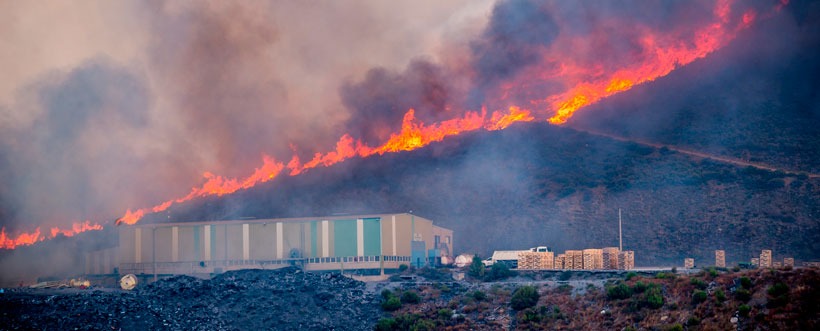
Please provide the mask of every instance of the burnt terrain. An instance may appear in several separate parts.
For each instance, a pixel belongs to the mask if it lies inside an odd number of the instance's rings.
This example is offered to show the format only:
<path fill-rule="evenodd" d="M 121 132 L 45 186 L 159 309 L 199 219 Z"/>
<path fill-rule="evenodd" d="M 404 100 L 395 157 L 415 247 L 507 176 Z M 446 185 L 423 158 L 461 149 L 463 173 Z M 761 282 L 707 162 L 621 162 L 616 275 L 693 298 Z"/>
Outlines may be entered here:
<path fill-rule="evenodd" d="M 0 296 L 0 330 L 309 330 L 564 330 L 813 330 L 820 327 L 820 274 L 816 268 L 740 270 L 709 269 L 692 274 L 665 272 L 620 272 L 598 273 L 571 271 L 486 272 L 483 277 L 468 273 L 467 280 L 455 282 L 450 279 L 451 269 L 407 269 L 403 276 L 415 277 L 414 281 L 403 281 L 396 275 L 390 281 L 365 284 L 335 273 L 315 274 L 289 268 L 280 270 L 249 270 L 228 272 L 207 280 L 178 276 L 139 286 L 134 292 L 115 289 L 6 289 Z"/>
<path fill-rule="evenodd" d="M 370 330 L 378 317 L 379 310 L 373 295 L 365 294 L 365 284 L 337 274 L 325 274 L 305 273 L 295 267 L 278 270 L 244 270 L 224 273 L 207 280 L 184 276 L 178 276 L 139 286 L 135 291 L 123 291 L 111 289 L 50 289 L 46 290 L 8 289 L 0 297 L 0 329 L 5 330 L 251 330 Z"/>

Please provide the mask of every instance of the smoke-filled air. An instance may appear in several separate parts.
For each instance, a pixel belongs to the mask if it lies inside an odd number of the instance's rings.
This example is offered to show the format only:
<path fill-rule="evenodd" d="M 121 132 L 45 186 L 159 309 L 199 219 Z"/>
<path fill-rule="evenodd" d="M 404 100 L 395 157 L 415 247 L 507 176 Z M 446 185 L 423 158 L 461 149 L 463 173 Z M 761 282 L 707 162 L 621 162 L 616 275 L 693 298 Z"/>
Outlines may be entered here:
<path fill-rule="evenodd" d="M 318 167 L 332 167 L 342 161 L 413 150 L 474 130 L 504 130 L 514 123 L 538 121 L 562 126 L 590 104 L 657 79 L 720 50 L 749 28 L 780 13 L 788 1 L 701 0 L 697 1 L 532 1 L 528 0 L 376 1 L 118 1 L 46 2 L 8 1 L 0 4 L 0 73 L 0 226 L 0 248 L 11 249 L 58 237 L 139 222 L 143 217 L 201 197 L 228 195 L 283 176 L 298 176 Z"/>

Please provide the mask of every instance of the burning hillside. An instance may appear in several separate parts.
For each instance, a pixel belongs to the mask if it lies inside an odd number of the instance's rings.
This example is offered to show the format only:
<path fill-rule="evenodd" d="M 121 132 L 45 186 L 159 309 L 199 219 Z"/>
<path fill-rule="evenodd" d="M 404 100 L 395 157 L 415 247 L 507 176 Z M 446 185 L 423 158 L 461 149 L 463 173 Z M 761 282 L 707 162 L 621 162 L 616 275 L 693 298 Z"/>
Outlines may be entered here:
<path fill-rule="evenodd" d="M 223 15 L 201 8 L 191 9 L 189 16 L 179 14 L 189 9 L 167 5 L 147 9 L 159 13 L 158 26 L 175 26 L 176 20 L 186 16 L 191 28 L 171 35 L 191 42 L 177 46 L 167 39 L 157 41 L 166 57 L 179 66 L 168 68 L 164 61 L 158 67 L 172 76 L 156 76 L 166 84 L 183 80 L 170 103 L 179 102 L 183 118 L 197 118 L 188 125 L 204 129 L 196 131 L 197 141 L 203 141 L 202 149 L 214 148 L 217 171 L 204 173 L 204 182 L 173 199 L 164 192 L 180 192 L 179 187 L 169 190 L 136 187 L 158 180 L 146 178 L 112 191 L 104 182 L 95 184 L 118 194 L 99 195 L 77 204 L 46 211 L 24 204 L 8 217 L 44 218 L 63 225 L 65 218 L 83 219 L 100 213 L 96 207 L 103 201 L 120 198 L 116 204 L 133 203 L 115 223 L 135 224 L 147 214 L 165 211 L 174 205 L 202 197 L 227 195 L 285 175 L 296 176 L 318 167 L 327 167 L 350 159 L 418 149 L 465 132 L 504 129 L 517 122 L 542 121 L 562 125 L 580 108 L 666 75 L 729 44 L 735 37 L 757 22 L 779 14 L 786 2 L 748 2 L 725 0 L 678 3 L 591 6 L 559 2 L 544 3 L 522 0 L 497 2 L 484 29 L 456 53 L 442 55 L 439 62 L 417 58 L 401 73 L 374 68 L 359 82 L 348 81 L 339 89 L 341 104 L 332 106 L 348 110 L 347 118 L 333 125 L 336 136 L 335 148 L 325 149 L 319 141 L 333 141 L 333 137 L 310 138 L 290 133 L 270 142 L 293 152 L 288 158 L 281 147 L 247 146 L 269 144 L 246 134 L 256 131 L 260 137 L 276 138 L 255 113 L 276 103 L 261 87 L 268 83 L 242 74 L 250 70 L 276 70 L 265 68 L 264 48 L 277 32 L 247 8 L 231 7 Z M 58 226 L 47 232 L 29 223 L 0 231 L 0 246 L 9 249 L 69 233 L 98 229 L 105 218 L 94 218 L 96 222 L 77 223 L 68 230 Z M 136 132 L 147 125 L 149 115 L 124 112 L 109 118 L 105 110 L 130 99 L 111 90 L 100 93 L 102 123 L 129 122 L 128 132 Z M 238 174 L 233 159 L 246 159 L 249 154 L 263 153 L 262 162 L 249 176 L 216 175 L 219 169 Z M 46 95 L 57 101 L 72 90 L 56 86 Z M 68 128 L 68 141 L 88 141 L 76 128 Z M 141 178 L 137 165 L 147 161 L 125 157 L 133 174 Z M 43 138 L 33 137 L 50 151 L 52 142 L 62 137 L 47 135 Z M 147 208 L 135 208 L 133 204 L 166 199 Z M 102 174 L 106 178 L 122 178 L 127 175 L 115 171 Z M 232 142 L 242 150 L 225 149 L 224 141 Z M 236 95 L 247 95 L 254 102 L 239 102 Z M 63 177 L 47 177 L 44 182 L 60 183 Z M 35 130 L 58 126 L 58 121 L 40 128 L 34 120 Z M 210 82 L 206 85 L 188 79 L 188 75 Z M 40 200 L 59 199 L 60 191 Z M 239 24 L 229 14 L 248 19 Z M 171 179 L 177 170 L 161 173 Z M 96 83 L 93 76 L 76 77 Z M 89 113 L 87 122 L 94 123 L 95 114 Z M 112 82 L 122 81 L 121 76 L 112 75 Z M 95 99 L 79 106 L 97 105 Z M 231 53 L 232 47 L 248 52 Z M 224 124 L 232 122 L 241 123 L 235 127 Z M 191 148 L 169 146 L 181 151 Z M 212 66 L 225 72 L 211 72 Z"/>

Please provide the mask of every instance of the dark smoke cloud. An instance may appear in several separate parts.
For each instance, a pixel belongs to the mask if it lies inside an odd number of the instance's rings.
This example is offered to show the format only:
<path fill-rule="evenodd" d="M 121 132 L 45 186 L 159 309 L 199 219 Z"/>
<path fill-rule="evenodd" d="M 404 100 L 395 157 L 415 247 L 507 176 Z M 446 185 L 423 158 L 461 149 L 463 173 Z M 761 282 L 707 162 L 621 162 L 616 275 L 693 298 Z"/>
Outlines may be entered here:
<path fill-rule="evenodd" d="M 474 55 L 474 65 L 477 77 L 477 84 L 484 89 L 492 88 L 498 82 L 508 78 L 522 69 L 541 60 L 538 49 L 549 46 L 558 34 L 559 27 L 554 20 L 551 13 L 541 3 L 527 0 L 510 0 L 498 2 L 494 8 L 489 23 L 481 37 L 472 44 L 472 48 Z"/>
<path fill-rule="evenodd" d="M 141 144 L 146 140 L 138 135 L 150 125 L 148 111 L 154 102 L 143 78 L 127 69 L 113 65 L 102 58 L 88 62 L 69 72 L 50 73 L 27 89 L 41 109 L 29 124 L 10 128 L 3 133 L 3 141 L 0 145 L 0 156 L 5 182 L 2 196 L 4 223 L 12 231 L 15 224 L 8 221 L 33 220 L 40 224 L 56 225 L 62 221 L 103 220 L 111 217 L 146 195 L 155 194 L 169 187 L 147 187 L 139 184 L 153 179 L 145 176 L 162 175 L 162 169 L 172 168 L 169 162 L 173 157 L 164 153 L 145 152 Z M 140 170 L 149 165 L 159 170 L 147 173 Z M 171 170 L 168 177 L 181 175 Z"/>
<path fill-rule="evenodd" d="M 397 131 L 400 127 L 404 115 L 411 107 L 415 110 L 417 118 L 427 123 L 443 119 L 449 114 L 452 118 L 453 112 L 447 113 L 446 109 L 457 92 L 450 78 L 450 74 L 443 68 L 426 60 L 415 60 L 402 73 L 395 73 L 383 68 L 370 69 L 363 81 L 356 83 L 348 83 L 342 86 L 340 92 L 344 105 L 353 111 L 346 123 L 351 130 L 351 134 L 372 145 L 377 145 L 387 140 L 390 134 Z"/>

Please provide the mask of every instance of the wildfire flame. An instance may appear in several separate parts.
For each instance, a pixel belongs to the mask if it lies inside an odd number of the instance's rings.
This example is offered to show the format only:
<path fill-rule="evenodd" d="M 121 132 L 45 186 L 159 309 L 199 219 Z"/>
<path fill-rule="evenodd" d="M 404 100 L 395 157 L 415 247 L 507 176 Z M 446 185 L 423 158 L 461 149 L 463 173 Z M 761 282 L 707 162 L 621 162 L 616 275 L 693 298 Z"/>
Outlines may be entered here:
<path fill-rule="evenodd" d="M 741 21 L 733 24 L 730 19 L 731 0 L 718 0 L 713 10 L 714 22 L 694 31 L 689 40 L 676 40 L 652 31 L 645 31 L 640 41 L 645 56 L 642 60 L 619 68 L 609 68 L 609 72 L 599 67 L 589 68 L 565 58 L 560 61 L 546 57 L 543 62 L 553 64 L 551 69 L 540 70 L 525 78 L 527 82 L 502 84 L 499 100 L 508 101 L 509 92 L 517 86 L 526 86 L 537 80 L 560 79 L 570 86 L 564 92 L 529 101 L 531 107 L 509 106 L 506 111 L 498 110 L 487 116 L 487 110 L 475 111 L 465 111 L 462 116 L 427 125 L 418 120 L 413 109 L 408 110 L 403 117 L 400 131 L 392 134 L 381 146 L 369 146 L 347 134 L 343 135 L 337 142 L 334 150 L 324 153 L 317 153 L 308 162 L 302 163 L 296 152 L 286 164 L 263 154 L 263 164 L 245 179 L 227 178 L 207 172 L 203 174 L 206 183 L 194 188 L 185 196 L 163 202 L 152 207 L 126 211 L 124 215 L 114 222 L 118 224 L 135 224 L 148 213 L 155 213 L 167 210 L 172 205 L 207 196 L 222 196 L 272 180 L 286 170 L 288 175 L 295 176 L 317 167 L 328 167 L 351 158 L 414 150 L 462 133 L 477 130 L 502 130 L 517 122 L 544 121 L 557 125 L 566 123 L 577 110 L 614 94 L 629 90 L 635 86 L 665 76 L 677 68 L 704 57 L 725 45 L 741 30 L 747 28 L 758 18 L 758 14 L 751 10 L 743 14 Z M 4 228 L 0 234 L 0 248 L 12 249 L 21 245 L 29 245 L 45 239 L 38 228 L 30 233 L 21 233 L 14 238 L 8 237 Z M 86 222 L 73 224 L 72 229 L 51 228 L 50 239 L 59 234 L 69 236 L 88 230 L 100 230 L 102 226 Z M 787 4 L 788 0 L 782 0 L 776 10 Z M 559 69 L 554 68 L 555 63 L 559 64 Z"/>
<path fill-rule="evenodd" d="M 68 229 L 62 229 L 58 227 L 54 227 L 50 228 L 50 235 L 41 234 L 40 226 L 32 232 L 28 233 L 22 233 L 14 237 L 9 236 L 4 228 L 0 229 L 0 248 L 5 249 L 13 249 L 20 246 L 30 245 L 45 240 L 54 238 L 60 235 L 70 237 L 82 232 L 98 230 L 102 230 L 103 226 L 97 223 L 92 223 L 88 220 L 81 222 L 76 222 Z"/>

